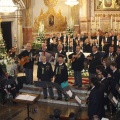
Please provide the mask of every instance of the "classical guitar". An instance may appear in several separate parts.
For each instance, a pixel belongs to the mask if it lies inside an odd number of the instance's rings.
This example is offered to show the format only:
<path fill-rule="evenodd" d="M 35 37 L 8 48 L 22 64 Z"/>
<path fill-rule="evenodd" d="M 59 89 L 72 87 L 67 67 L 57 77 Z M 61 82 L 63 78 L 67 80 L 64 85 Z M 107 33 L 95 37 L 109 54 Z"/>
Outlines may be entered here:
<path fill-rule="evenodd" d="M 24 65 L 29 62 L 30 62 L 31 57 L 27 56 L 25 56 L 26 57 L 22 57 L 20 60 L 19 58 L 19 64 L 23 66 Z"/>
<path fill-rule="evenodd" d="M 33 56 L 27 56 L 23 57 L 20 59 L 19 60 L 19 64 L 22 66 L 31 61 L 29 60 L 36 57 L 36 56 L 40 56 L 38 55 L 40 54 Z"/>
<path fill-rule="evenodd" d="M 81 56 L 81 52 L 78 54 L 76 54 L 76 57 L 72 57 L 71 62 L 73 62 Z"/>

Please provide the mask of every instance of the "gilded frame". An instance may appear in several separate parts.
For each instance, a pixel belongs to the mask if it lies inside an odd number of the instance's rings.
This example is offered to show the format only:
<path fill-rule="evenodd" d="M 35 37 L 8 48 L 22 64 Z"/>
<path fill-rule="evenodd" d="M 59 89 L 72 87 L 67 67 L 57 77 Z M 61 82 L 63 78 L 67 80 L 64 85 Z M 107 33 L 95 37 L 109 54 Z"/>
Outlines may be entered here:
<path fill-rule="evenodd" d="M 120 11 L 120 0 L 94 0 L 94 5 L 95 11 Z"/>

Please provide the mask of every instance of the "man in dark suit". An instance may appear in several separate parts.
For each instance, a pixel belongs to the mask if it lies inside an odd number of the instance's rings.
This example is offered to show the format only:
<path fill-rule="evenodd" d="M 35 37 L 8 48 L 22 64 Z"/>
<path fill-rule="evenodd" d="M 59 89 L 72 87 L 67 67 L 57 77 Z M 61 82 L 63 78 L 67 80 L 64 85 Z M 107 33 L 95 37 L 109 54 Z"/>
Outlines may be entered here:
<path fill-rule="evenodd" d="M 117 65 L 117 69 L 120 70 L 120 47 L 117 47 L 117 51 L 115 52 L 117 52 L 117 56 L 115 61 Z"/>
<path fill-rule="evenodd" d="M 59 84 L 61 87 L 61 83 L 68 81 L 68 77 L 67 66 L 65 65 L 63 55 L 59 55 L 58 59 L 58 63 L 55 65 L 54 74 L 55 78 L 54 82 Z M 57 89 L 58 96 L 57 100 L 62 100 L 62 94 L 61 90 Z M 67 97 L 64 93 L 65 101 L 69 100 L 68 99 Z"/>
<path fill-rule="evenodd" d="M 107 32 L 106 31 L 105 36 L 103 39 L 104 42 L 103 51 L 108 52 L 109 50 L 109 46 L 111 45 L 112 41 L 111 37 L 109 36 Z"/>
<path fill-rule="evenodd" d="M 97 32 L 95 38 L 96 39 L 98 40 L 98 47 L 99 51 L 102 51 L 102 35 L 101 37 L 99 32 Z"/>
<path fill-rule="evenodd" d="M 108 97 L 109 87 L 109 79 L 107 79 L 108 74 L 106 70 L 102 70 L 101 74 L 101 78 L 100 83 L 101 83 L 103 87 L 104 97 L 104 106 L 105 110 L 109 110 L 109 101 Z"/>
<path fill-rule="evenodd" d="M 84 66 L 84 62 L 85 58 L 84 54 L 80 51 L 80 46 L 76 46 L 76 52 L 73 53 L 69 55 L 69 59 L 71 59 L 72 64 L 72 68 L 74 71 L 74 75 L 75 81 L 73 86 L 74 86 L 82 87 L 82 80 L 81 71 L 83 70 Z"/>
<path fill-rule="evenodd" d="M 120 77 L 120 73 L 117 69 L 117 64 L 114 62 L 113 61 L 110 65 L 110 70 L 111 68 L 112 72 L 109 76 L 111 77 L 110 82 L 110 90 L 113 95 L 113 97 L 114 95 L 117 100 L 118 94 L 118 93 L 115 87 L 116 87 L 117 83 L 119 86 Z M 116 112 L 116 108 L 113 106 L 112 107 L 112 113 L 115 113 Z"/>
<path fill-rule="evenodd" d="M 92 77 L 91 80 L 91 84 L 92 88 L 88 98 L 88 112 L 89 120 L 94 120 L 95 118 L 102 119 L 100 118 L 104 117 L 104 111 L 103 96 L 103 91 L 101 89 L 100 84 L 97 78 L 96 77 Z"/>
<path fill-rule="evenodd" d="M 46 57 L 44 56 L 42 56 L 42 62 L 39 62 L 38 64 L 37 77 L 39 81 L 46 81 L 51 82 L 53 76 L 53 72 L 51 64 L 46 61 Z M 54 98 L 52 87 L 48 87 L 49 94 L 51 99 L 55 99 Z M 48 97 L 47 92 L 47 88 L 45 88 L 47 87 L 43 88 L 43 91 L 44 99 L 47 99 L 47 95 Z"/>
<path fill-rule="evenodd" d="M 93 45 L 95 46 L 92 46 L 92 53 L 90 54 L 91 55 L 86 58 L 89 60 L 89 79 L 91 82 L 91 77 L 97 76 L 96 75 L 96 67 L 100 65 L 101 65 L 101 56 L 99 52 L 97 50 L 97 46 Z"/>
<path fill-rule="evenodd" d="M 111 62 L 115 62 L 117 54 L 116 56 L 116 53 L 114 51 L 114 46 L 112 45 L 110 46 L 109 47 L 109 51 L 105 53 L 104 58 L 103 56 L 103 60 L 105 58 L 107 58 L 108 62 L 107 64 L 110 65 Z"/>

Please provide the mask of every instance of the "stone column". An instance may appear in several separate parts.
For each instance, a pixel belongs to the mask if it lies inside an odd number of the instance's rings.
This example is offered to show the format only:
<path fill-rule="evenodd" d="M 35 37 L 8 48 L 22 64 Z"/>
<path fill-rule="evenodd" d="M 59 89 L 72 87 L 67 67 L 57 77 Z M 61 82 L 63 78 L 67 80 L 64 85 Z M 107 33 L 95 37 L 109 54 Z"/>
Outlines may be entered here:
<path fill-rule="evenodd" d="M 24 23 L 23 24 L 23 44 L 26 44 L 28 42 L 33 42 L 32 29 L 32 15 L 33 17 L 32 12 L 32 7 L 31 0 L 23 0 L 24 4 L 25 4 L 26 8 L 23 13 L 24 14 L 23 17 L 24 15 L 23 19 Z"/>

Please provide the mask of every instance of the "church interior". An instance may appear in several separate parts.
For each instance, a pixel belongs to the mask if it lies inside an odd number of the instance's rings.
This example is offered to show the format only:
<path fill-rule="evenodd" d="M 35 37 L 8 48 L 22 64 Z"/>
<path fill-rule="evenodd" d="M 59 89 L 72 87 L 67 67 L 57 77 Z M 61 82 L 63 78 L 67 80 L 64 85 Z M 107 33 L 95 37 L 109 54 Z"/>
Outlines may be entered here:
<path fill-rule="evenodd" d="M 0 0 L 0 120 L 76 120 L 120 120 L 120 48 L 120 0 Z M 65 86 L 63 87 L 56 79 L 59 71 L 56 67 L 57 63 L 62 64 L 66 68 L 66 75 L 64 71 L 61 79 L 65 79 L 67 73 L 67 82 L 63 82 Z M 41 70 L 41 77 L 39 68 L 40 64 L 44 65 L 44 58 L 46 63 L 49 63 L 46 69 L 46 72 L 50 66 L 55 77 L 50 78 L 48 73 L 43 77 L 52 81 L 53 82 L 42 82 L 42 75 L 46 73 L 42 67 Z M 30 52 L 32 49 L 32 57 L 31 55 L 23 61 L 22 59 L 27 56 L 24 51 Z M 92 89 L 96 88 L 95 96 L 92 101 Z M 79 63 L 76 62 L 79 58 L 82 59 L 82 55 L 85 60 Z M 101 83 L 105 76 L 108 82 L 109 83 Z M 97 108 L 98 104 L 102 104 L 104 108 Z M 52 89 L 55 97 L 49 97 L 52 95 L 50 87 Z M 58 91 L 59 89 L 63 98 L 60 98 Z M 32 73 L 29 73 L 25 70 L 32 69 Z M 33 74 L 32 81 L 28 81 L 32 78 L 26 78 L 32 76 L 29 74 Z M 47 97 L 45 91 L 47 89 L 49 94 Z M 81 79 L 81 83 L 76 81 L 77 79 Z M 99 83 L 99 90 L 95 85 Z M 102 103 L 102 96 L 106 103 Z M 77 69 L 73 67 L 75 62 Z M 104 89 L 104 93 L 100 88 L 100 87 Z M 93 103 L 93 108 L 89 105 Z M 59 53 L 59 51 L 63 51 L 63 53 Z M 98 53 L 100 55 L 93 56 Z M 33 59 L 33 63 L 29 64 Z M 118 72 L 114 75 L 114 71 Z M 104 113 L 99 112 L 104 110 Z M 28 65 L 26 69 L 26 62 Z M 97 82 L 94 81 L 96 77 Z M 29 67 L 33 64 L 32 68 Z M 62 70 L 63 66 L 59 69 Z M 60 71 L 59 76 L 62 74 Z M 79 75 L 76 73 L 79 72 Z M 105 68 L 109 68 L 109 70 Z M 57 85 L 55 81 L 57 81 Z"/>

